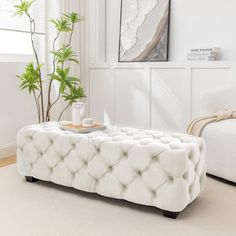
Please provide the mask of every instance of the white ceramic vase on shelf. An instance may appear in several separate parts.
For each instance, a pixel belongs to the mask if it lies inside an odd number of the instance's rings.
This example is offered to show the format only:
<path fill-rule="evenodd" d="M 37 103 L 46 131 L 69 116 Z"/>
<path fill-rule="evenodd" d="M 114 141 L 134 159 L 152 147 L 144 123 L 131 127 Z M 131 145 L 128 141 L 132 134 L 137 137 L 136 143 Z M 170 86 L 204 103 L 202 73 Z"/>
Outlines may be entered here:
<path fill-rule="evenodd" d="M 82 123 L 83 117 L 84 119 L 85 113 L 86 103 L 82 102 L 77 102 L 72 104 L 72 121 L 73 125 L 81 125 Z"/>

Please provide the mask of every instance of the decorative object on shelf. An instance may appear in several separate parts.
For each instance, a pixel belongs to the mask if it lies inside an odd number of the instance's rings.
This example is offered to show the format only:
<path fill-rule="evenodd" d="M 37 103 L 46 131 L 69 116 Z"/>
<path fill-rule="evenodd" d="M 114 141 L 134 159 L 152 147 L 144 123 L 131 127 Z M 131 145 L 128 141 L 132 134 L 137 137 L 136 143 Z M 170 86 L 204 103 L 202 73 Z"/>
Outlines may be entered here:
<path fill-rule="evenodd" d="M 73 125 L 81 125 L 83 119 L 85 115 L 85 109 L 87 104 L 83 102 L 77 102 L 72 104 L 72 121 Z"/>
<path fill-rule="evenodd" d="M 31 7 L 34 1 L 22 0 L 19 5 L 15 5 L 16 11 L 16 15 L 25 17 L 29 20 L 30 26 L 30 31 L 32 46 L 35 62 L 31 62 L 27 65 L 23 74 L 17 77 L 21 80 L 20 88 L 23 90 L 27 89 L 34 98 L 37 110 L 39 123 L 51 120 L 51 112 L 56 103 L 62 98 L 67 104 L 59 115 L 58 120 L 60 120 L 63 114 L 72 104 L 80 99 L 85 97 L 84 89 L 81 86 L 79 77 L 70 76 L 70 67 L 68 63 L 78 63 L 77 57 L 74 53 L 71 45 L 75 26 L 78 23 L 83 20 L 78 13 L 73 12 L 71 13 L 65 13 L 58 19 L 51 20 L 51 22 L 54 26 L 56 30 L 56 35 L 53 41 L 52 50 L 50 53 L 52 54 L 52 71 L 49 73 L 48 78 L 43 78 L 42 71 L 42 65 L 39 60 L 39 54 L 36 49 L 36 44 L 34 40 L 36 25 L 35 21 L 31 15 Z M 56 44 L 61 35 L 67 33 L 69 36 L 68 42 L 65 42 L 62 47 L 56 49 Z M 59 88 L 57 97 L 53 101 L 52 92 L 52 86 L 54 82 L 58 82 Z"/>
<path fill-rule="evenodd" d="M 106 128 L 106 126 L 102 124 L 92 124 L 94 125 L 89 127 L 85 127 L 82 125 L 73 125 L 73 123 L 71 122 L 63 121 L 59 123 L 59 125 L 60 129 L 65 130 L 66 130 L 76 133 L 88 133 L 101 130 L 105 130 Z"/>
<path fill-rule="evenodd" d="M 144 1 L 132 0 L 134 1 L 126 0 L 121 0 L 121 20 L 120 31 L 119 54 L 119 62 L 145 62 L 168 61 L 168 52 L 169 30 L 170 6 L 170 0 L 148 0 Z"/>
<path fill-rule="evenodd" d="M 213 48 L 206 48 L 192 49 L 188 52 L 187 53 L 187 61 L 215 61 L 219 60 L 221 51 L 221 48 L 217 47 Z"/>

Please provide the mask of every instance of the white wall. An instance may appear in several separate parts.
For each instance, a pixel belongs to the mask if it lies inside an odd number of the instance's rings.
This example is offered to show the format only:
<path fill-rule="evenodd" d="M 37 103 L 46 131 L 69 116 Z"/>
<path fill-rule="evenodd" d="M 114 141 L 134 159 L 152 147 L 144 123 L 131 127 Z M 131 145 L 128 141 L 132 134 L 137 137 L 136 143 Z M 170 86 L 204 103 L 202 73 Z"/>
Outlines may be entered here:
<path fill-rule="evenodd" d="M 82 68 L 87 90 L 89 95 L 90 115 L 100 121 L 109 120 L 114 124 L 127 125 L 172 131 L 184 132 L 191 119 L 199 115 L 199 101 L 201 92 L 207 89 L 236 83 L 236 29 L 233 24 L 236 20 L 236 15 L 233 10 L 236 6 L 236 0 L 172 0 L 170 38 L 170 60 L 175 62 L 151 63 L 117 63 L 119 39 L 120 5 L 120 0 L 80 0 L 81 14 L 86 17 L 83 26 L 83 33 L 80 37 L 83 55 L 81 59 L 85 62 Z M 190 48 L 200 47 L 220 46 L 223 50 L 222 62 L 191 63 L 183 62 L 186 51 Z"/>
<path fill-rule="evenodd" d="M 236 60 L 236 26 L 235 28 L 236 16 L 235 12 L 236 6 L 236 0 L 172 0 L 171 9 L 170 48 L 170 60 L 175 61 L 184 60 L 186 51 L 191 48 L 206 47 L 222 47 L 223 52 L 221 60 Z"/>
<path fill-rule="evenodd" d="M 236 26 L 235 28 L 236 16 L 235 12 L 236 6 L 236 0 L 171 0 L 171 10 L 170 33 L 169 61 L 183 61 L 185 58 L 186 51 L 191 48 L 206 47 L 222 47 L 223 52 L 222 55 L 221 60 L 236 60 Z M 106 50 L 107 54 L 107 61 L 117 61 L 120 17 L 120 0 L 106 0 L 106 14 L 107 18 L 106 23 L 107 30 L 106 31 L 107 46 Z"/>
<path fill-rule="evenodd" d="M 6 155 L 11 154 L 15 147 L 16 141 L 16 135 L 18 130 L 22 127 L 28 124 L 37 122 L 35 112 L 35 107 L 32 98 L 25 92 L 20 91 L 18 87 L 19 86 L 19 82 L 16 76 L 22 73 L 25 63 L 4 62 L 0 62 L 1 81 L 0 104 L 0 157 Z"/>

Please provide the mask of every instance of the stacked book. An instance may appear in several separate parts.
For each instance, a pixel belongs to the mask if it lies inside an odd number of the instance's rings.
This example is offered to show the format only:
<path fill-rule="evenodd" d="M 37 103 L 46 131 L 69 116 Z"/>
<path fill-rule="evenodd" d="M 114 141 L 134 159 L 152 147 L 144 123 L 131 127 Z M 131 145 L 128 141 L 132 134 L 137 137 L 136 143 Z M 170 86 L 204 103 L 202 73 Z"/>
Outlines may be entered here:
<path fill-rule="evenodd" d="M 220 52 L 221 52 L 221 48 L 200 48 L 198 49 L 191 49 L 187 54 L 187 61 L 214 61 L 218 60 Z"/>

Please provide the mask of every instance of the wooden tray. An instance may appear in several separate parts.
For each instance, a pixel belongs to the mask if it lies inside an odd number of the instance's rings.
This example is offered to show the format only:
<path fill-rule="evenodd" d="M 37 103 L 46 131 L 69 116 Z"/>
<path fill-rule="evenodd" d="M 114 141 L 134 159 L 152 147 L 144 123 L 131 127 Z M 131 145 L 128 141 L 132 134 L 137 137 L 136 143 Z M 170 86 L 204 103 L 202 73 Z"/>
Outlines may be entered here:
<path fill-rule="evenodd" d="M 105 130 L 106 128 L 106 126 L 102 124 L 95 124 L 94 126 L 87 128 L 86 128 L 81 125 L 74 125 L 71 123 L 60 122 L 59 125 L 59 126 L 62 130 L 66 130 L 76 133 L 88 133 L 101 130 Z"/>

